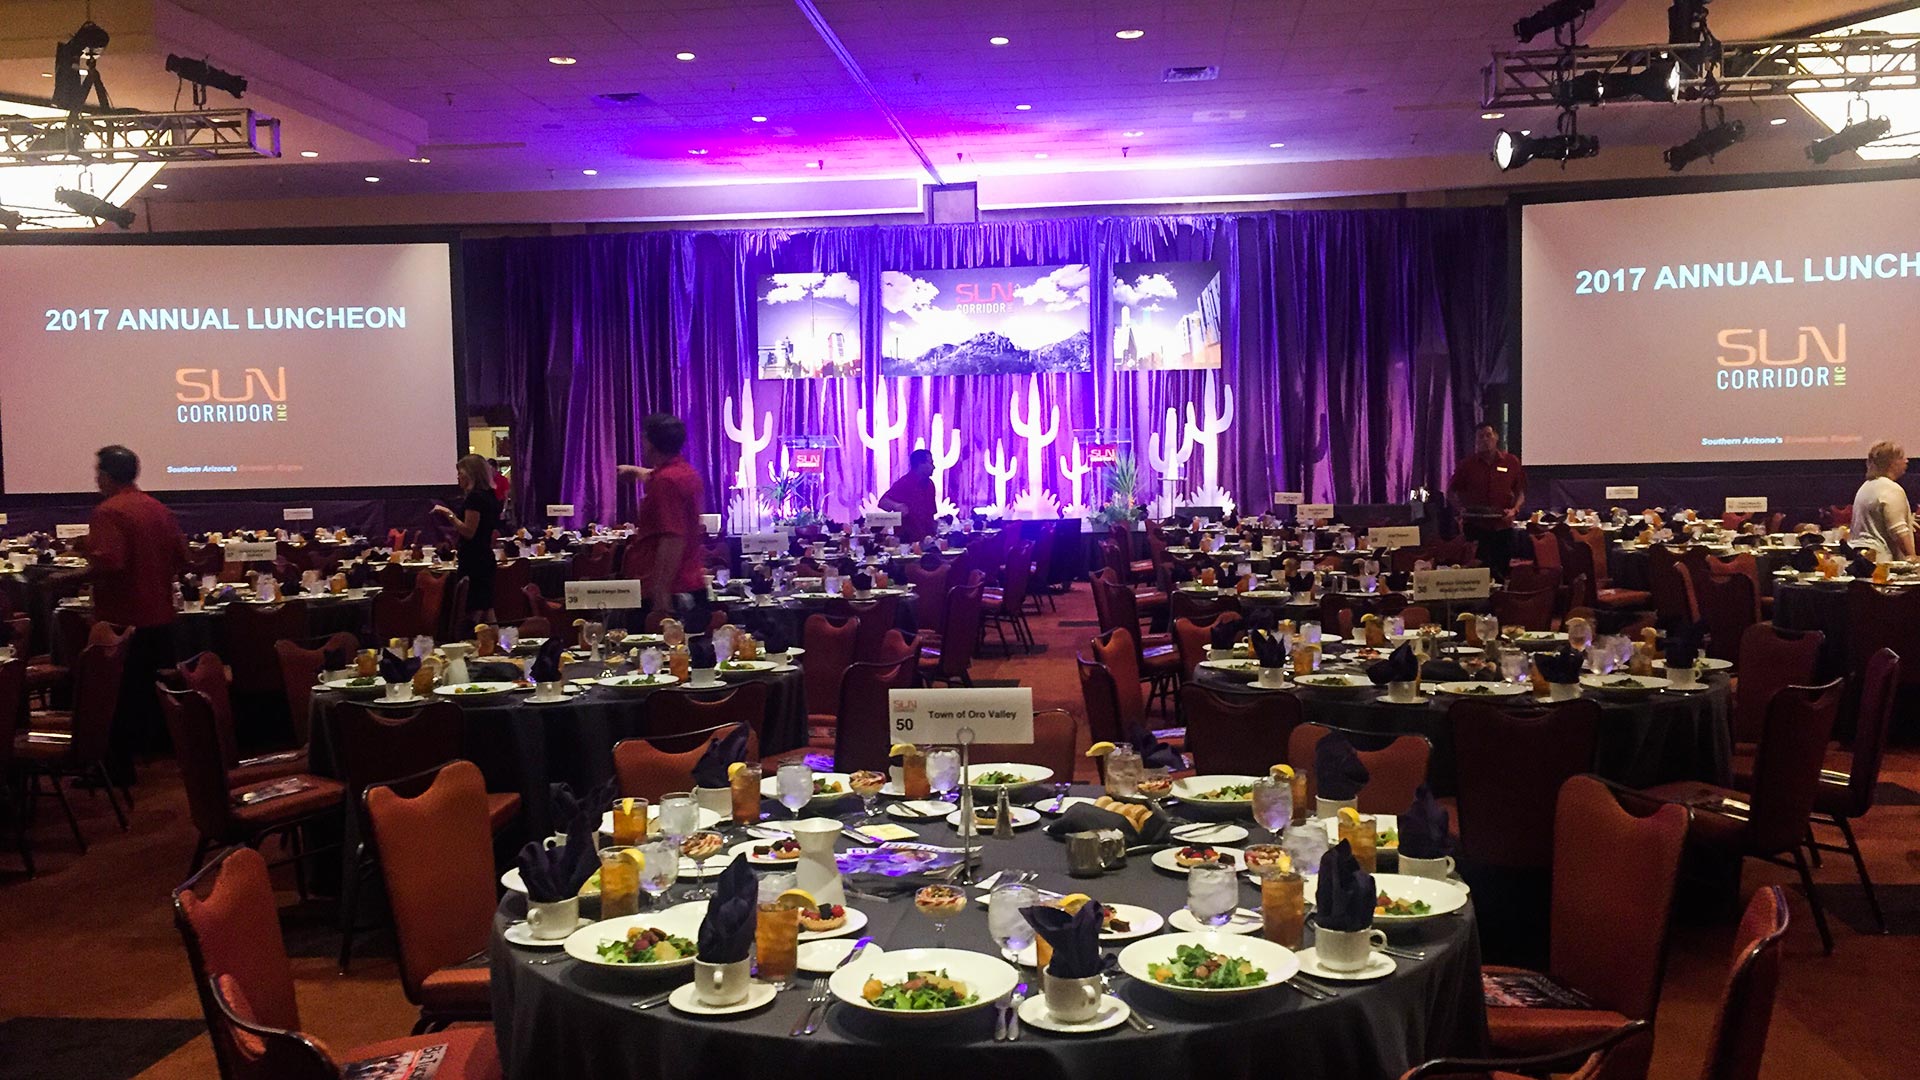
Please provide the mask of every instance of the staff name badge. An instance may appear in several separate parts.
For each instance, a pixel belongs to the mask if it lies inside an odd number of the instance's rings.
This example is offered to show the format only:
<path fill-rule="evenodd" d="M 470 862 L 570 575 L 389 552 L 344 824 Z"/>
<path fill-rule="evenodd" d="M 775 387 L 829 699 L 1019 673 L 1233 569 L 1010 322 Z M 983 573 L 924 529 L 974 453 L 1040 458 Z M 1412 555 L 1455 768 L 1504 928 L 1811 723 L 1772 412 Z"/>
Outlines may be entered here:
<path fill-rule="evenodd" d="M 892 512 L 875 510 L 865 514 L 863 520 L 871 528 L 897 528 L 902 524 L 903 514 L 899 512 Z"/>
<path fill-rule="evenodd" d="M 1604 498 L 1608 500 L 1635 500 L 1640 498 L 1640 493 L 1637 485 L 1625 485 L 1623 486 L 1609 486 L 1605 488 Z"/>
<path fill-rule="evenodd" d="M 228 562 L 248 563 L 253 562 L 271 562 L 277 560 L 277 541 L 250 542 L 227 542 L 223 547 L 224 558 Z"/>
<path fill-rule="evenodd" d="M 1386 548 L 1417 547 L 1422 543 L 1419 526 L 1388 526 L 1369 528 L 1367 535 L 1367 544 L 1374 549 Z"/>
<path fill-rule="evenodd" d="M 1331 519 L 1334 515 L 1334 505 L 1329 503 L 1300 503 L 1296 512 L 1299 519 L 1307 519 L 1316 520 Z"/>
<path fill-rule="evenodd" d="M 1273 495 L 1273 506 L 1301 506 L 1304 502 L 1304 493 L 1298 492 L 1276 491 Z"/>
<path fill-rule="evenodd" d="M 74 539 L 87 536 L 90 528 L 88 524 L 56 524 L 54 532 L 57 539 Z"/>
<path fill-rule="evenodd" d="M 1768 511 L 1768 499 L 1764 497 L 1727 497 L 1725 501 L 1725 512 L 1729 514 L 1745 514 L 1764 513 Z"/>
<path fill-rule="evenodd" d="M 567 608 L 574 610 L 595 610 L 636 609 L 642 607 L 642 584 L 639 580 L 609 580 L 570 581 L 565 584 L 564 601 Z"/>
<path fill-rule="evenodd" d="M 962 729 L 970 729 L 975 743 L 1029 744 L 1033 742 L 1033 698 L 1031 687 L 1003 688 L 910 689 L 889 691 L 890 730 L 893 741 L 923 745 L 957 743 Z"/>
<path fill-rule="evenodd" d="M 310 521 L 314 519 L 314 510 L 310 507 L 291 507 L 283 509 L 283 521 Z"/>
<path fill-rule="evenodd" d="M 1413 574 L 1413 593 L 1416 600 L 1448 601 L 1489 598 L 1491 588 L 1490 571 L 1486 568 L 1417 569 Z"/>
<path fill-rule="evenodd" d="M 778 554 L 786 551 L 789 543 L 787 536 L 777 532 L 749 533 L 740 535 L 740 545 L 742 554 Z"/>
<path fill-rule="evenodd" d="M 570 517 L 575 514 L 575 504 L 547 504 L 545 508 L 546 516 L 551 518 Z"/>

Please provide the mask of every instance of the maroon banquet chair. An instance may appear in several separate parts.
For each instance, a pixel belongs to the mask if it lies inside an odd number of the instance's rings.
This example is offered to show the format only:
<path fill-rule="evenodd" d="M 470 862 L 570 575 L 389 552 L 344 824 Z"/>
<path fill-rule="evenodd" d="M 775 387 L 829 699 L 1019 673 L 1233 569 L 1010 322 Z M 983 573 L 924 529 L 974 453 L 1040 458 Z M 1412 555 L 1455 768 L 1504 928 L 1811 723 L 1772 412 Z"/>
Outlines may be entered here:
<path fill-rule="evenodd" d="M 1773 695 L 1787 686 L 1812 684 L 1825 638 L 1820 631 L 1791 631 L 1766 623 L 1751 626 L 1743 633 L 1740 652 L 1743 661 L 1733 688 L 1732 715 L 1732 739 L 1736 748 L 1757 743 L 1765 724 L 1766 713 Z"/>
<path fill-rule="evenodd" d="M 1447 710 L 1454 741 L 1457 819 L 1461 856 L 1483 865 L 1520 868 L 1545 868 L 1551 865 L 1554 816 L 1560 789 L 1569 778 L 1592 770 L 1602 718 L 1600 704 L 1590 699 L 1577 699 L 1540 708 L 1508 708 L 1460 698 Z"/>
<path fill-rule="evenodd" d="M 1709 657 L 1740 664 L 1739 648 L 1748 628 L 1758 624 L 1759 603 L 1753 580 L 1742 574 L 1694 576 L 1688 566 L 1679 565 L 1674 570 L 1683 576 L 1692 590 L 1709 633 L 1706 652 Z"/>
<path fill-rule="evenodd" d="M 848 667 L 843 679 L 834 753 L 834 769 L 839 772 L 870 771 L 885 773 L 889 770 L 889 750 L 893 742 L 889 721 L 889 692 L 912 688 L 916 678 L 916 660 L 912 654 L 894 663 L 854 663 Z"/>
<path fill-rule="evenodd" d="M 1304 719 L 1300 699 L 1293 694 L 1226 695 L 1198 685 L 1188 685 L 1180 692 L 1186 727 L 1186 748 L 1196 774 L 1265 775 L 1273 765 L 1288 761 L 1289 736 Z"/>

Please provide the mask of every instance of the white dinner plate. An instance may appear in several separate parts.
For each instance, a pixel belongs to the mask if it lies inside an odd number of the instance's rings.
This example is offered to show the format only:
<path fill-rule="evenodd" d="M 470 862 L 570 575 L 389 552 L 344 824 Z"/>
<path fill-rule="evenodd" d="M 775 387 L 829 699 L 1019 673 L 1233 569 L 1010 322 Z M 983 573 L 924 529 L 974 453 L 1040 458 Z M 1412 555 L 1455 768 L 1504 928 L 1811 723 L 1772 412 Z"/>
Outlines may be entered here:
<path fill-rule="evenodd" d="M 1531 687 L 1509 682 L 1455 681 L 1439 684 L 1436 689 L 1438 693 L 1468 698 L 1487 697 L 1510 697 L 1530 693 Z"/>
<path fill-rule="evenodd" d="M 1319 672 L 1293 677 L 1293 683 L 1296 688 L 1340 692 L 1351 692 L 1375 689 L 1375 685 L 1366 675 L 1332 672 Z"/>
<path fill-rule="evenodd" d="M 1172 994 L 1202 1000 L 1256 993 L 1279 985 L 1298 973 L 1299 965 L 1293 952 L 1258 935 L 1239 935 L 1208 932 L 1169 934 L 1132 942 L 1120 952 L 1118 959 L 1121 969 L 1139 983 Z M 1228 989 L 1180 987 L 1158 982 L 1149 974 L 1149 965 L 1164 964 L 1171 960 L 1180 946 L 1199 945 L 1219 954 L 1246 959 L 1265 972 L 1265 982 L 1250 986 Z"/>
<path fill-rule="evenodd" d="M 843 938 L 831 938 L 808 941 L 803 938 L 798 948 L 798 970 L 820 974 L 831 974 L 851 951 L 857 942 Z M 862 955 L 880 955 L 885 951 L 879 944 L 870 942 Z"/>
<path fill-rule="evenodd" d="M 1167 923 L 1173 930 L 1192 933 L 1218 932 L 1228 934 L 1248 934 L 1260 932 L 1264 924 L 1263 916 L 1259 911 L 1247 908 L 1236 908 L 1227 923 L 1217 928 L 1209 926 L 1201 921 L 1185 906 L 1168 916 Z"/>
<path fill-rule="evenodd" d="M 1129 941 L 1155 934 L 1166 925 L 1166 918 L 1151 909 L 1129 904 L 1107 904 L 1114 912 L 1116 918 L 1126 923 L 1128 928 L 1122 932 L 1103 928 L 1099 936 L 1100 941 L 1107 943 Z M 1035 946 L 1030 944 L 1014 957 L 1018 963 L 1027 967 L 1037 967 L 1037 955 Z M 1038 889 L 1038 896 L 1044 903 L 1060 899 L 1060 894 Z M 989 906 L 990 893 L 981 893 L 974 901 L 982 907 Z"/>
<path fill-rule="evenodd" d="M 1182 849 L 1177 847 L 1163 848 L 1153 853 L 1150 860 L 1155 867 L 1186 876 L 1190 868 L 1180 865 L 1176 860 L 1176 855 Z M 1231 869 L 1238 871 L 1245 869 L 1244 852 L 1238 848 L 1215 845 L 1205 845 L 1213 847 L 1218 854 L 1232 857 Z"/>
<path fill-rule="evenodd" d="M 506 941 L 518 947 L 540 949 L 563 947 L 566 937 L 546 939 L 533 937 L 528 923 L 520 922 L 509 926 L 503 935 Z M 575 931 L 591 924 L 594 920 L 580 917 L 574 927 Z"/>
<path fill-rule="evenodd" d="M 865 952 L 850 964 L 835 971 L 829 978 L 830 991 L 845 1005 L 871 1016 L 913 1021 L 940 1021 L 990 1008 L 1020 982 L 1016 968 L 997 957 L 962 949 L 920 948 L 881 953 Z M 945 970 L 947 977 L 966 983 L 973 1002 L 950 1009 L 920 1011 L 896 1010 L 876 1007 L 864 999 L 861 990 L 870 977 L 890 983 L 903 980 L 912 972 Z"/>
<path fill-rule="evenodd" d="M 792 867 L 797 865 L 799 861 L 798 855 L 790 859 L 757 856 L 752 852 L 755 847 L 770 846 L 775 840 L 752 839 L 733 846 L 729 851 L 736 857 L 745 858 L 752 866 L 767 867 Z"/>
<path fill-rule="evenodd" d="M 1172 784 L 1171 794 L 1182 801 L 1203 806 L 1245 806 L 1251 804 L 1251 795 L 1216 798 L 1204 798 L 1204 794 L 1229 786 L 1252 785 L 1259 781 L 1260 777 L 1232 774 L 1207 774 L 1175 779 Z"/>
<path fill-rule="evenodd" d="M 1325 967 L 1319 959 L 1316 949 L 1310 947 L 1296 953 L 1300 968 L 1300 973 L 1315 978 L 1342 981 L 1359 981 L 1377 979 L 1393 973 L 1398 968 L 1393 956 L 1377 951 L 1370 952 L 1368 965 L 1357 971 L 1338 971 Z"/>
<path fill-rule="evenodd" d="M 907 800 L 890 803 L 885 808 L 889 816 L 908 821 L 944 821 L 956 808 L 955 804 L 929 799 L 927 800 Z"/>
<path fill-rule="evenodd" d="M 459 698 L 480 697 L 491 697 L 512 692 L 520 688 L 522 684 L 511 682 L 470 682 L 468 683 L 436 687 L 433 692 L 435 696 Z"/>
<path fill-rule="evenodd" d="M 376 675 L 369 677 L 374 681 L 364 684 L 357 684 L 358 676 L 326 680 L 322 685 L 325 689 L 357 697 L 376 695 L 384 693 L 387 682 Z"/>
<path fill-rule="evenodd" d="M 1052 778 L 1053 771 L 1043 766 L 1017 763 L 970 764 L 966 772 L 964 782 L 977 789 L 996 790 L 1001 787 L 1014 788 L 1044 782 Z M 996 772 L 1004 772 L 1020 777 L 1016 782 L 1009 784 L 986 784 L 973 779 Z"/>
<path fill-rule="evenodd" d="M 1057 816 L 1063 814 L 1074 806 L 1084 803 L 1089 804 L 1094 803 L 1095 799 L 1084 796 L 1067 796 L 1063 799 L 1057 796 L 1040 800 L 1032 805 L 1035 810 L 1049 816 Z"/>
<path fill-rule="evenodd" d="M 742 678 L 757 674 L 769 673 L 782 666 L 779 661 L 757 660 L 731 660 L 716 668 L 717 674 L 723 679 L 730 678 Z"/>
<path fill-rule="evenodd" d="M 604 941 L 624 939 L 628 930 L 637 927 L 655 928 L 697 943 L 699 927 L 705 916 L 706 903 L 679 905 L 662 911 L 642 913 L 596 922 L 577 931 L 564 942 L 565 953 L 574 959 L 602 970 L 651 974 L 691 968 L 695 958 L 692 954 L 664 963 L 642 964 L 615 963 L 601 958 L 596 949 Z"/>
<path fill-rule="evenodd" d="M 1467 901 L 1467 893 L 1459 887 L 1443 880 L 1399 874 L 1374 874 L 1375 889 L 1394 899 L 1422 900 L 1429 904 L 1431 910 L 1426 915 L 1390 915 L 1376 912 L 1373 919 L 1376 926 L 1416 922 L 1445 915 L 1463 908 Z"/>
<path fill-rule="evenodd" d="M 1170 833 L 1171 838 L 1183 844 L 1235 844 L 1247 838 L 1249 834 L 1246 828 L 1230 822 L 1203 822 L 1194 824 L 1175 826 Z"/>
<path fill-rule="evenodd" d="M 1610 675 L 1583 674 L 1580 678 L 1580 685 L 1603 694 L 1621 696 L 1648 696 L 1672 685 L 1669 679 L 1658 676 L 1636 676 L 1616 672 Z"/>
<path fill-rule="evenodd" d="M 1200 661 L 1199 668 L 1214 671 L 1231 678 L 1251 680 L 1260 674 L 1261 666 L 1257 659 L 1229 659 L 1213 660 Z"/>
<path fill-rule="evenodd" d="M 597 684 L 618 690 L 633 692 L 650 690 L 673 685 L 681 681 L 675 676 L 666 672 L 661 672 L 651 676 L 634 674 L 608 677 L 596 680 Z M 574 680 L 582 683 L 587 680 Z"/>
<path fill-rule="evenodd" d="M 1696 659 L 1694 666 L 1696 671 L 1713 672 L 1730 670 L 1734 665 L 1728 660 L 1706 657 L 1701 657 Z M 1653 666 L 1660 671 L 1665 671 L 1666 665 L 1664 661 L 1655 661 Z"/>

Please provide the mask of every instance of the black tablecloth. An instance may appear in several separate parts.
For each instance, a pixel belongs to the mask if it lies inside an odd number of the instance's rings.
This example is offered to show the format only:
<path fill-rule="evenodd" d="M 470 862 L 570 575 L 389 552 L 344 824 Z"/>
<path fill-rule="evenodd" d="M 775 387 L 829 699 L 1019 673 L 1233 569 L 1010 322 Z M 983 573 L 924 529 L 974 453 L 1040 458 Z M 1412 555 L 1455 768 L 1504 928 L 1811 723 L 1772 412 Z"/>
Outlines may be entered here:
<path fill-rule="evenodd" d="M 564 780 L 581 792 L 613 776 L 612 747 L 622 739 L 648 735 L 648 702 L 657 694 L 678 692 L 717 697 L 727 690 L 667 688 L 642 692 L 593 687 L 561 704 L 529 704 L 525 692 L 486 698 L 450 698 L 466 713 L 464 756 L 479 764 L 491 790 L 512 790 L 521 793 L 528 835 L 540 836 L 552 832 L 548 783 Z M 769 683 L 769 699 L 762 729 L 762 755 L 773 755 L 806 743 L 803 677 L 799 670 L 748 677 Z M 333 712 L 346 698 L 336 692 L 319 691 L 313 697 L 310 755 L 314 772 L 333 776 L 335 769 Z M 568 675 L 598 674 L 599 665 L 576 665 Z"/>
<path fill-rule="evenodd" d="M 339 598 L 296 597 L 304 602 L 307 615 L 306 627 L 299 637 L 310 638 L 345 632 L 353 634 L 364 643 L 371 640 L 372 597 Z M 227 660 L 231 655 L 224 605 L 211 609 L 181 612 L 173 623 L 174 655 L 184 659 L 209 650 Z M 70 665 L 85 641 L 64 641 L 55 633 L 49 643 L 53 663 Z"/>
<path fill-rule="evenodd" d="M 1615 587 L 1637 590 L 1651 590 L 1649 549 L 1637 545 L 1616 543 L 1609 546 L 1608 573 Z M 1726 557 L 1743 553 L 1753 553 L 1760 576 L 1759 587 L 1762 595 L 1776 595 L 1772 572 L 1785 567 L 1796 549 L 1778 545 L 1710 547 L 1715 556 Z"/>
<path fill-rule="evenodd" d="M 1774 590 L 1773 624 L 1783 629 L 1804 631 L 1817 630 L 1825 635 L 1820 654 L 1817 679 L 1825 681 L 1845 675 L 1848 638 L 1848 604 L 1846 583 L 1805 583 L 1797 582 L 1781 582 Z"/>
<path fill-rule="evenodd" d="M 771 604 L 746 603 L 739 597 L 719 596 L 715 601 L 726 610 L 728 619 L 764 640 L 771 632 L 792 646 L 802 647 L 802 632 L 806 621 L 813 614 L 826 612 L 831 602 L 827 600 L 805 600 L 782 599 Z M 909 591 L 897 596 L 895 627 L 907 636 L 918 631 L 918 599 L 914 592 Z"/>
<path fill-rule="evenodd" d="M 1707 690 L 1657 694 L 1649 700 L 1635 701 L 1595 695 L 1603 714 L 1593 772 L 1634 788 L 1683 779 L 1723 784 L 1730 782 L 1730 682 L 1723 674 L 1707 678 Z M 1384 691 L 1315 691 L 1298 691 L 1307 721 L 1356 730 L 1392 735 L 1415 733 L 1427 736 L 1434 745 L 1428 775 L 1435 794 L 1450 795 L 1457 789 L 1452 731 L 1448 710 L 1455 699 L 1440 695 L 1418 705 L 1381 702 Z M 1199 669 L 1195 681 L 1213 690 L 1231 694 L 1259 694 L 1295 692 L 1263 690 L 1209 669 Z M 1247 772 L 1257 772 L 1268 763 L 1247 763 Z"/>
<path fill-rule="evenodd" d="M 1431 1056 L 1480 1053 L 1486 1041 L 1478 940 L 1472 909 L 1390 931 L 1393 944 L 1426 951 L 1426 960 L 1399 960 L 1396 973 L 1378 982 L 1343 985 L 1336 1000 L 1320 1003 L 1280 987 L 1237 1002 L 1199 1005 L 1120 979 L 1119 994 L 1158 1027 L 1148 1034 L 1124 1026 L 1096 1035 L 1057 1036 L 1025 1025 L 1019 1042 L 994 1043 L 990 1008 L 948 1023 L 888 1022 L 835 1003 L 815 1036 L 794 1039 L 786 1034 L 803 1011 L 806 977 L 762 1010 L 717 1020 L 677 1015 L 669 1005 L 638 1013 L 628 1003 L 673 984 L 604 973 L 567 960 L 545 965 L 528 964 L 539 954 L 504 943 L 505 926 L 524 913 L 524 897 L 510 893 L 499 908 L 491 953 L 493 1010 L 504 1071 L 511 1080 L 736 1077 L 1067 1077 L 1108 1080 L 1117 1077 L 1221 1079 L 1284 1076 L 1290 1080 L 1392 1078 Z M 1185 906 L 1185 878 L 1155 870 L 1143 855 L 1094 882 L 1066 877 L 1064 848 L 1035 827 L 1006 840 L 983 839 L 984 874 L 1004 867 L 1039 871 L 1041 888 L 1145 906 L 1165 914 Z M 888 902 L 852 900 L 871 919 L 865 931 L 887 950 L 933 945 L 933 927 L 904 897 Z M 993 951 L 984 907 L 972 903 L 946 926 L 946 946 Z M 922 825 L 923 840 L 952 843 L 949 827 Z M 1257 891 L 1242 881 L 1243 904 L 1257 907 Z"/>

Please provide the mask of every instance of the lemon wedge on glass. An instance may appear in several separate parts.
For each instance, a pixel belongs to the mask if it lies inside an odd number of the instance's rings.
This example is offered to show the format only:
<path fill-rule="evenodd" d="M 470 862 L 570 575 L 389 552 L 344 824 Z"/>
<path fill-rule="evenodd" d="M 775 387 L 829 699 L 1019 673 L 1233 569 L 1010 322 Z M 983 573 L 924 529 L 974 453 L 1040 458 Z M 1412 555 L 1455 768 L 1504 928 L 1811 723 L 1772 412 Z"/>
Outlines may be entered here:
<path fill-rule="evenodd" d="M 787 890 L 779 895 L 774 902 L 776 907 L 783 908 L 814 909 L 819 906 L 817 900 L 806 890 L 797 888 Z"/>
<path fill-rule="evenodd" d="M 1109 741 L 1099 741 L 1091 745 L 1084 754 L 1088 757 L 1103 757 L 1117 750 L 1116 744 Z"/>
<path fill-rule="evenodd" d="M 919 748 L 912 743 L 894 743 L 889 749 L 889 756 L 916 756 L 920 754 Z"/>
<path fill-rule="evenodd" d="M 1361 816 L 1355 807 L 1341 807 L 1338 811 L 1338 817 L 1343 820 L 1351 824 L 1357 825 L 1360 821 Z"/>
<path fill-rule="evenodd" d="M 1080 909 L 1092 899 L 1087 894 L 1073 893 L 1062 897 L 1055 902 L 1054 906 L 1070 914 L 1077 914 Z"/>
<path fill-rule="evenodd" d="M 1282 763 L 1274 765 L 1270 769 L 1270 775 L 1280 779 L 1291 780 L 1294 775 L 1294 770 L 1290 765 Z"/>
<path fill-rule="evenodd" d="M 728 766 L 727 773 L 729 781 L 735 779 L 746 767 L 746 762 L 733 762 Z"/>

